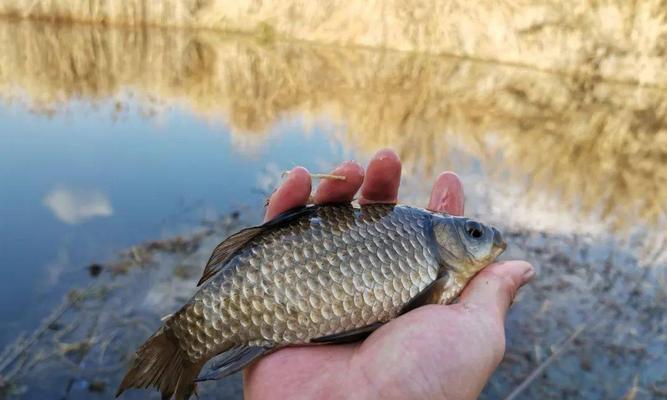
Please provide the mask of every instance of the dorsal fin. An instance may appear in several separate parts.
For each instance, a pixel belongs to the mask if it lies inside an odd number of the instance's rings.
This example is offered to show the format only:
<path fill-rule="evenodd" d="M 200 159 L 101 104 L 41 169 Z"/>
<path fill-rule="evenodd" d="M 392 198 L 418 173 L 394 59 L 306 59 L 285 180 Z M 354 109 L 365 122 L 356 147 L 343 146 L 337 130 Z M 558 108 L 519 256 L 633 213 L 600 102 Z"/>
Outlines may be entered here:
<path fill-rule="evenodd" d="M 221 270 L 227 260 L 239 249 L 262 232 L 264 230 L 263 226 L 256 226 L 254 227 L 246 228 L 232 235 L 216 246 L 206 265 L 203 274 L 196 286 L 200 286 L 205 282 Z"/>
<path fill-rule="evenodd" d="M 317 206 L 302 207 L 304 206 L 289 210 L 280 214 L 273 219 L 261 225 L 244 229 L 230 236 L 221 243 L 217 245 L 207 263 L 202 276 L 196 286 L 200 286 L 216 274 L 223 268 L 225 264 L 235 253 L 249 242 L 267 230 L 273 228 L 286 224 L 298 218 L 315 212 Z"/>

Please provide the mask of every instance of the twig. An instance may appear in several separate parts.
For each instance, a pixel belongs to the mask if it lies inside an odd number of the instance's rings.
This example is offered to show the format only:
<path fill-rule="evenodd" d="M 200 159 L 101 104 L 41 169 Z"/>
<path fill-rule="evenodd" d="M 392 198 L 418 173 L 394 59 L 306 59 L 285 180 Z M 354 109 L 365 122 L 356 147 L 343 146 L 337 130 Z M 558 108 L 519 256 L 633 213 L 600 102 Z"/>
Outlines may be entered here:
<path fill-rule="evenodd" d="M 636 399 L 637 395 L 637 394 L 641 389 L 638 384 L 639 382 L 639 376 L 637 373 L 634 377 L 632 384 L 628 391 L 622 399 L 623 400 L 632 400 Z"/>
<path fill-rule="evenodd" d="M 78 294 L 72 299 L 68 298 L 48 317 L 43 321 L 39 328 L 32 333 L 29 337 L 21 342 L 8 357 L 0 362 L 0 371 L 4 370 L 22 356 L 30 347 L 36 343 L 52 324 L 62 317 L 69 309 L 83 298 L 83 294 L 88 292 L 93 285 L 91 283 L 86 289 Z"/>
<path fill-rule="evenodd" d="M 20 333 L 15 339 L 13 342 L 14 346 L 14 347 L 10 346 L 6 346 L 0 353 L 0 362 L 5 359 L 11 356 L 11 354 L 15 351 L 16 347 L 20 345 L 22 342 L 26 340 L 25 334 L 24 333 Z"/>
<path fill-rule="evenodd" d="M 346 180 L 346 176 L 329 174 L 317 173 L 311 173 L 310 176 L 314 179 L 326 179 L 344 181 Z M 288 172 L 283 172 L 280 177 L 286 177 L 288 174 Z"/>
<path fill-rule="evenodd" d="M 105 355 L 108 348 L 116 338 L 119 334 L 119 330 L 117 330 L 109 334 L 107 338 L 100 342 L 100 352 L 98 358 L 100 364 L 103 364 L 104 358 Z"/>
<path fill-rule="evenodd" d="M 559 346 L 553 351 L 551 355 L 544 360 L 540 365 L 523 380 L 521 384 L 514 388 L 514 389 L 509 395 L 504 398 L 504 400 L 513 400 L 519 396 L 534 380 L 538 378 L 545 369 L 571 346 L 575 339 L 589 327 L 593 323 L 593 318 L 591 318 L 582 324 Z"/>
<path fill-rule="evenodd" d="M 658 396 L 662 396 L 667 397 L 667 389 L 662 389 L 664 388 L 658 387 L 655 383 L 650 386 L 649 385 L 649 389 L 652 393 L 657 395 Z"/>
<path fill-rule="evenodd" d="M 345 176 L 328 174 L 314 173 L 310 175 L 312 176 L 310 177 L 317 179 L 327 179 L 345 181 L 346 177 Z"/>

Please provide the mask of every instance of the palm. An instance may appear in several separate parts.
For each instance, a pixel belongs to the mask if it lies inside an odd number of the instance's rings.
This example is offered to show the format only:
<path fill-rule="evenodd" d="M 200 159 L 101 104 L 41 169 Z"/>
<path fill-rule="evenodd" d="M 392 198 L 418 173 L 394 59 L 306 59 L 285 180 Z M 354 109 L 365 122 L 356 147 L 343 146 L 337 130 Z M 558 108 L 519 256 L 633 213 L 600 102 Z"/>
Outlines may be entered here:
<path fill-rule="evenodd" d="M 344 391 L 354 388 L 364 398 L 402 399 L 411 398 L 451 398 L 470 399 L 475 398 L 501 359 L 504 347 L 504 339 L 501 319 L 485 321 L 459 305 L 443 307 L 432 305 L 417 309 L 383 326 L 360 344 L 285 349 L 266 358 L 247 371 L 246 380 L 248 398 L 324 398 L 337 398 Z"/>
<path fill-rule="evenodd" d="M 516 290 L 532 276 L 532 267 L 521 261 L 488 266 L 467 286 L 458 304 L 446 306 L 431 305 L 418 308 L 382 326 L 361 343 L 327 346 L 296 347 L 281 350 L 263 359 L 245 371 L 245 392 L 248 399 L 317 398 L 427 398 L 471 399 L 476 397 L 501 359 L 504 352 L 504 314 Z M 361 185 L 361 203 L 395 202 L 400 180 L 400 162 L 392 152 L 382 151 L 370 162 L 365 179 L 362 168 L 352 162 L 344 164 L 333 172 L 347 177 L 346 181 L 324 181 L 318 188 L 314 200 L 319 203 L 350 201 Z M 282 211 L 305 203 L 310 193 L 310 178 L 306 170 L 294 169 L 287 180 L 272 196 L 267 212 L 267 219 Z M 460 182 L 454 174 L 446 173 L 439 176 L 434 186 L 429 205 L 430 209 L 459 215 L 463 213 L 463 194 Z"/>

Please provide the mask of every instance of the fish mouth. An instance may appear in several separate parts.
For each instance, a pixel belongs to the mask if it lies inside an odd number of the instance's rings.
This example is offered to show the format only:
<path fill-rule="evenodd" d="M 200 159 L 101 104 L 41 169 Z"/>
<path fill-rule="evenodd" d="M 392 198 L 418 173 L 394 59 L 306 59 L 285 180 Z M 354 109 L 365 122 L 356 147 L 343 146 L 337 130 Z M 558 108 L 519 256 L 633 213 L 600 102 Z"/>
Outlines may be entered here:
<path fill-rule="evenodd" d="M 494 227 L 492 228 L 493 234 L 493 245 L 501 250 L 501 252 L 505 250 L 507 248 L 507 244 L 503 238 L 501 233 Z"/>

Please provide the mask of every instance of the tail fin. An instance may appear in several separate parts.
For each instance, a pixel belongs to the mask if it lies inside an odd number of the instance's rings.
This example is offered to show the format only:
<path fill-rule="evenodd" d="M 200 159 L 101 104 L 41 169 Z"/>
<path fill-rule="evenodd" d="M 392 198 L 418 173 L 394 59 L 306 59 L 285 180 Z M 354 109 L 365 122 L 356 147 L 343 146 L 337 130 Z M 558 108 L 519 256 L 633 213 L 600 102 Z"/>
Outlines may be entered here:
<path fill-rule="evenodd" d="M 195 390 L 194 380 L 198 375 L 204 363 L 190 361 L 186 354 L 178 345 L 176 337 L 170 329 L 162 327 L 138 349 L 134 363 L 123 379 L 116 394 L 116 398 L 128 388 L 142 388 L 155 387 L 160 391 L 163 399 L 170 399 L 175 394 L 176 400 L 187 400 Z"/>

